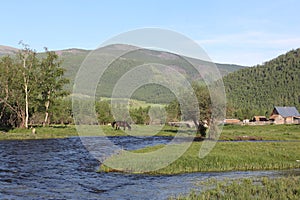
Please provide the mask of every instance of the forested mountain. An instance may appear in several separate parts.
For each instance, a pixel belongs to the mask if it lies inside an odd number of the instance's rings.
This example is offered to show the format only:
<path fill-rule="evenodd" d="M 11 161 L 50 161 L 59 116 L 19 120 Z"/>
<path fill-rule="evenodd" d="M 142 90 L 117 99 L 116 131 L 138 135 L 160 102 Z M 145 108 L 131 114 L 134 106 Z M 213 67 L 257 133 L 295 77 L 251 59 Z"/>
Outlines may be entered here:
<path fill-rule="evenodd" d="M 248 118 L 253 117 L 253 115 L 269 115 L 275 105 L 280 106 L 296 106 L 300 111 L 300 49 L 296 49 L 269 61 L 261 65 L 258 65 L 254 67 L 242 69 L 228 75 L 224 77 L 224 81 L 228 103 L 228 113 L 229 117 Z"/>

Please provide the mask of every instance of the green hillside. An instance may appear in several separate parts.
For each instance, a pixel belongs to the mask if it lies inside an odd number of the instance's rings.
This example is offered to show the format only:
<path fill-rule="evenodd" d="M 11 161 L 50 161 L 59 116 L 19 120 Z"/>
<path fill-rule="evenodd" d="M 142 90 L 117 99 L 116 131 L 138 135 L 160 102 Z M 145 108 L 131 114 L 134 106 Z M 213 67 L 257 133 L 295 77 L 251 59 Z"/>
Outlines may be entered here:
<path fill-rule="evenodd" d="M 135 46 L 117 44 L 105 47 L 105 55 L 108 57 L 122 51 L 127 50 L 125 51 L 131 50 L 130 52 L 113 62 L 105 72 L 101 78 L 96 93 L 98 97 L 110 97 L 113 89 L 117 81 L 127 72 L 137 66 L 147 63 L 157 63 L 170 66 L 178 71 L 189 81 L 201 81 L 202 77 L 197 72 L 191 64 L 186 61 L 186 58 L 172 53 L 146 49 L 133 50 L 137 48 Z M 70 80 L 70 83 L 65 88 L 72 93 L 74 80 L 79 69 L 82 63 L 92 51 L 88 50 L 78 49 L 72 48 L 74 49 L 58 50 L 56 52 L 62 61 L 61 66 L 66 70 L 64 76 Z M 145 85 L 134 92 L 132 98 L 150 103 L 167 103 L 174 99 L 175 97 L 169 89 L 155 84 L 148 84 L 150 85 Z M 216 64 L 222 76 L 226 75 L 234 71 L 244 68 L 244 66 L 229 64 Z M 16 53 L 18 49 L 4 46 L 0 46 L 0 55 L 11 55 Z M 200 60 L 188 58 L 196 65 L 204 65 L 208 62 Z M 44 53 L 39 53 L 37 57 L 41 57 L 45 55 Z M 89 88 L 85 89 L 89 91 Z"/>
<path fill-rule="evenodd" d="M 300 111 L 300 49 L 289 51 L 289 52 L 261 65 L 258 65 L 254 67 L 242 69 L 224 77 L 224 81 L 228 102 L 230 112 L 228 113 L 230 117 L 248 118 L 254 115 L 269 115 L 272 110 L 274 105 L 281 106 L 296 106 Z"/>
<path fill-rule="evenodd" d="M 178 55 L 166 52 L 144 49 L 138 49 L 129 53 L 114 61 L 105 72 L 103 76 L 101 77 L 96 94 L 100 97 L 107 97 L 111 96 L 112 91 L 117 81 L 127 72 L 137 66 L 147 63 L 157 63 L 170 66 L 178 70 L 190 81 L 198 81 L 202 79 L 191 65 L 184 59 Z M 91 51 L 86 50 L 70 49 L 68 50 L 56 51 L 61 57 L 62 61 L 62 67 L 66 69 L 65 76 L 70 79 L 70 83 L 67 89 L 72 90 L 72 88 L 75 76 L 83 61 L 90 52 Z M 169 89 L 153 84 L 145 85 L 134 92 L 132 98 L 152 103 L 167 103 L 174 99 L 175 97 Z M 216 64 L 220 72 L 223 76 L 240 69 L 244 68 L 243 66 L 228 64 Z M 109 56 L 121 50 L 132 50 L 134 47 L 127 45 L 112 45 L 107 47 L 105 53 Z M 207 62 L 195 59 L 191 60 L 197 65 L 204 64 Z"/>
<path fill-rule="evenodd" d="M 76 77 L 77 72 L 80 67 L 81 64 L 90 51 L 86 50 L 73 49 L 70 49 L 66 50 L 56 51 L 62 61 L 62 67 L 66 70 L 64 76 L 70 80 L 70 84 L 67 87 L 67 89 L 71 92 L 75 77 Z"/>

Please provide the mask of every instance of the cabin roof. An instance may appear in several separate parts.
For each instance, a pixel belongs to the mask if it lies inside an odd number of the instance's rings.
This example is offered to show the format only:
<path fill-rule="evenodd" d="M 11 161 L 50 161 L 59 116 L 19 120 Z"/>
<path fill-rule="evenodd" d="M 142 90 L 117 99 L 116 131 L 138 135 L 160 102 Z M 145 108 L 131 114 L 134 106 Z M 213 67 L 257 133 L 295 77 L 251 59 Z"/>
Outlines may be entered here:
<path fill-rule="evenodd" d="M 283 117 L 291 117 L 291 116 L 295 117 L 299 117 L 300 115 L 298 111 L 295 107 L 283 107 L 275 106 L 274 110 L 275 108 L 277 112 L 277 113 Z"/>

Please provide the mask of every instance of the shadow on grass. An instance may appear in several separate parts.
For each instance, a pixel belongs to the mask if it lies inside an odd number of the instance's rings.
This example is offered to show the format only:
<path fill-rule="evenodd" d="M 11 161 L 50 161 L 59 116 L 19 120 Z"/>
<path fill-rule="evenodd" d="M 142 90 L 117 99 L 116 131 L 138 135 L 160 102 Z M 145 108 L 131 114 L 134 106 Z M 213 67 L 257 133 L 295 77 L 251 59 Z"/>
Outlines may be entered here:
<path fill-rule="evenodd" d="M 7 131 L 12 130 L 12 128 L 8 127 L 0 127 L 0 132 L 9 132 Z"/>
<path fill-rule="evenodd" d="M 56 126 L 51 126 L 49 127 L 56 128 L 60 128 L 58 129 L 64 128 L 68 128 L 68 126 L 66 125 L 54 125 Z"/>
<path fill-rule="evenodd" d="M 178 131 L 179 130 L 169 129 L 165 129 L 162 131 L 166 132 L 177 133 Z"/>

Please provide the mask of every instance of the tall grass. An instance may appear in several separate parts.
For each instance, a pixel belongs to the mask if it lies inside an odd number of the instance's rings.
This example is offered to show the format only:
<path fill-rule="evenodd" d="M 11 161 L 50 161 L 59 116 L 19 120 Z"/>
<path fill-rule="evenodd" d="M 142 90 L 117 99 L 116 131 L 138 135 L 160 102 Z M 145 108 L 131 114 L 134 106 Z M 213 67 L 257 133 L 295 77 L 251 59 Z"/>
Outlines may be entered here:
<path fill-rule="evenodd" d="M 196 172 L 228 171 L 245 170 L 260 170 L 283 169 L 300 168 L 300 153 L 299 148 L 300 142 L 218 142 L 212 151 L 205 157 L 201 159 L 198 157 L 202 142 L 194 142 L 186 152 L 177 160 L 166 167 L 150 173 L 155 174 L 172 174 Z M 125 168 L 118 168 L 119 171 L 125 170 L 134 172 L 134 166 L 132 170 L 129 165 L 136 166 L 138 163 L 125 157 L 126 155 L 119 154 L 107 159 L 118 161 L 118 159 L 126 161 Z M 161 145 L 156 147 L 151 147 L 135 151 L 135 152 L 140 153 L 152 151 L 162 147 Z M 106 171 L 114 170 L 102 165 L 99 170 Z M 150 165 L 161 161 L 157 160 L 149 160 L 148 163 L 143 163 Z"/>
<path fill-rule="evenodd" d="M 183 196 L 180 196 L 176 198 L 173 197 L 169 199 L 186 200 L 203 200 L 226 199 L 244 199 L 242 200 L 263 199 L 267 200 L 270 199 L 275 199 L 286 200 L 284 199 L 296 200 L 300 199 L 300 176 L 290 176 L 292 177 L 270 178 L 264 177 L 259 179 L 251 178 L 232 180 L 220 181 L 222 182 L 212 181 L 208 182 L 208 186 L 209 184 L 211 188 L 206 190 L 201 193 L 191 192 L 187 195 Z"/>

